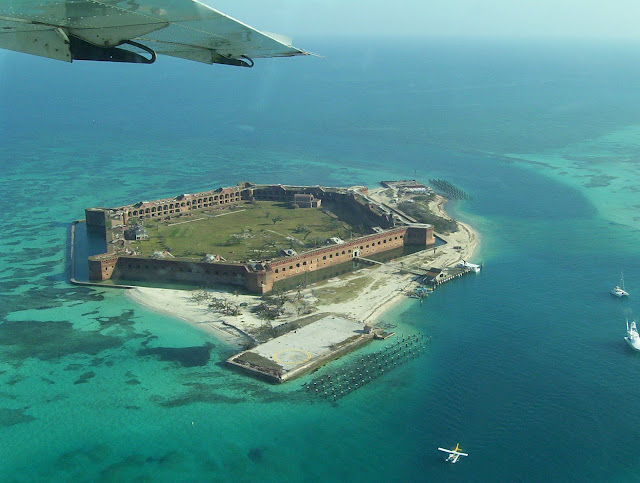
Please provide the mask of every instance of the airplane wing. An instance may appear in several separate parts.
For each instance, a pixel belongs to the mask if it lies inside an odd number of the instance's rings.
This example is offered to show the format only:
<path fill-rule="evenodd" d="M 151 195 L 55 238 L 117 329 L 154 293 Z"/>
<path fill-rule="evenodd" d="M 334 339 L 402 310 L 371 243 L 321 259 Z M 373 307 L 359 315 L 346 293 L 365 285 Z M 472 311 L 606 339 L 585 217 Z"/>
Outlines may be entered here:
<path fill-rule="evenodd" d="M 248 67 L 253 66 L 253 58 L 310 55 L 306 51 L 293 47 L 290 39 L 274 34 L 259 31 L 212 8 L 195 0 L 0 0 L 0 48 L 71 62 L 75 60 L 90 60 L 153 63 L 157 53 L 210 64 L 216 63 Z"/>
<path fill-rule="evenodd" d="M 439 447 L 437 449 L 444 452 L 452 454 L 454 454 L 462 456 L 468 456 L 468 454 L 461 452 L 447 449 Z"/>

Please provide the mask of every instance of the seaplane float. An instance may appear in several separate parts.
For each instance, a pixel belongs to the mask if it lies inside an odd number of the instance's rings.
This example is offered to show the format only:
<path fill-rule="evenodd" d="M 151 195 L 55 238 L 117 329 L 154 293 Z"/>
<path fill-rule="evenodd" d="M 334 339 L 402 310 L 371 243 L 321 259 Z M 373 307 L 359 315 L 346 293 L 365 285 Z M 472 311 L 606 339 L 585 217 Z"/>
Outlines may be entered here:
<path fill-rule="evenodd" d="M 445 461 L 452 463 L 456 463 L 458 460 L 460 456 L 468 456 L 468 454 L 466 453 L 460 452 L 459 444 L 457 444 L 455 448 L 452 450 L 447 449 L 440 447 L 438 447 L 438 451 L 439 450 L 449 454 Z"/>

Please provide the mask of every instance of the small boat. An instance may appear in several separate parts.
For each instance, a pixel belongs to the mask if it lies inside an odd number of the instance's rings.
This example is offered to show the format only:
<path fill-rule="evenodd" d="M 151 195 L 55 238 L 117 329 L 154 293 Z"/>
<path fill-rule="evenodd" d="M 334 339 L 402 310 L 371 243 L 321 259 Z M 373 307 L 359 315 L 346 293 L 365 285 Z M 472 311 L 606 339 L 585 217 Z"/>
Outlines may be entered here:
<path fill-rule="evenodd" d="M 479 273 L 481 269 L 481 265 L 473 264 L 468 262 L 463 259 L 462 261 L 457 264 L 457 267 L 467 270 L 472 271 L 476 272 L 474 273 Z"/>
<path fill-rule="evenodd" d="M 627 318 L 627 335 L 625 338 L 626 342 L 636 351 L 640 351 L 640 336 L 637 329 L 635 321 L 631 321 L 630 325 Z"/>
<path fill-rule="evenodd" d="M 620 297 L 629 296 L 628 292 L 625 291 L 624 286 L 624 280 L 622 272 L 621 273 L 621 286 L 619 285 L 615 286 L 611 291 L 611 294 L 616 295 L 614 296 Z"/>

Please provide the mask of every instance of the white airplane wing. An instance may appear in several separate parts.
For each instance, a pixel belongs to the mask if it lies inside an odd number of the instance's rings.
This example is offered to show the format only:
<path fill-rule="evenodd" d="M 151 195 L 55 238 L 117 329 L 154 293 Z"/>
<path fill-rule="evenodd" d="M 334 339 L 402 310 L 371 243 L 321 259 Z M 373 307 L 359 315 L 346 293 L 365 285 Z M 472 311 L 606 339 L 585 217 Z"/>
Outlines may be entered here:
<path fill-rule="evenodd" d="M 451 450 L 439 447 L 438 446 L 438 450 L 442 451 L 447 453 L 454 454 L 462 456 L 468 456 L 468 454 L 461 452 Z"/>
<path fill-rule="evenodd" d="M 0 0 L 0 48 L 22 52 L 70 62 L 74 60 L 96 60 L 118 62 L 154 62 L 157 53 L 210 64 L 217 63 L 249 67 L 253 65 L 253 58 L 310 55 L 306 51 L 293 47 L 290 39 L 274 34 L 259 31 L 214 9 L 195 0 Z"/>

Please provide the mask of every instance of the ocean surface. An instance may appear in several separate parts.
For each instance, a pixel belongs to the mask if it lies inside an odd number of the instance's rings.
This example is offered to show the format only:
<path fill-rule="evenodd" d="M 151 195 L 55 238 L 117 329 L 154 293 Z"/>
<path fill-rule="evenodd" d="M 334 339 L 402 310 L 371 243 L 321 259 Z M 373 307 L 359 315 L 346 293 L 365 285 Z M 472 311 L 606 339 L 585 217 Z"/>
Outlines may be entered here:
<path fill-rule="evenodd" d="M 640 310 L 640 44 L 436 39 L 299 39 L 297 44 L 325 57 L 259 60 L 253 69 L 207 66 L 163 57 L 153 66 L 86 63 L 68 64 L 0 51 L 0 481 L 640 481 L 640 356 L 624 344 L 625 318 L 634 319 Z M 420 307 L 414 299 L 405 301 L 381 317 L 401 334 L 427 334 L 433 338 L 425 354 L 332 404 L 308 396 L 301 385 L 325 371 L 337 371 L 382 345 L 372 345 L 328 366 L 315 375 L 276 387 L 231 372 L 222 363 L 234 349 L 185 323 L 149 311 L 131 302 L 121 291 L 70 286 L 67 259 L 69 222 L 83 217 L 85 207 L 116 205 L 224 186 L 247 180 L 256 182 L 376 186 L 381 179 L 415 178 L 443 178 L 472 194 L 472 200 L 448 203 L 447 210 L 476 228 L 482 238 L 474 262 L 484 261 L 484 272 L 443 285 Z M 453 466 L 435 448 L 458 444 L 471 455 Z M 630 298 L 622 301 L 608 294 L 623 272 Z"/>

